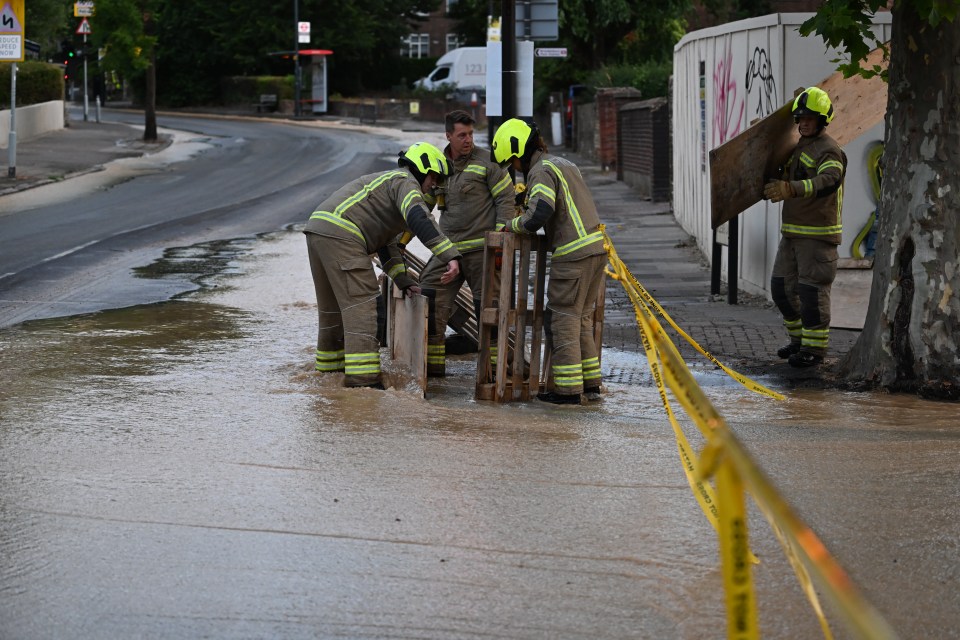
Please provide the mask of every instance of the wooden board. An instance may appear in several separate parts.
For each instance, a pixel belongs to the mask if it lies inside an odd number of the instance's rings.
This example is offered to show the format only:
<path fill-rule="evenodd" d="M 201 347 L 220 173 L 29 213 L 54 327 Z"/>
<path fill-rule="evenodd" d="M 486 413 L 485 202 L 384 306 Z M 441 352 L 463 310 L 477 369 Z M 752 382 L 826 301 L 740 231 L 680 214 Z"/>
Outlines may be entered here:
<path fill-rule="evenodd" d="M 776 176 L 776 167 L 786 160 L 799 137 L 791 113 L 793 98 L 788 103 L 710 152 L 711 190 L 711 225 L 715 229 L 761 200 L 764 182 Z M 837 71 L 817 85 L 829 94 L 836 116 L 827 131 L 841 146 L 845 146 L 884 120 L 887 103 L 887 85 L 879 78 L 865 79 L 860 76 L 845 78 Z M 882 49 L 876 49 L 865 59 L 864 68 L 871 68 L 875 65 L 886 67 Z"/>
<path fill-rule="evenodd" d="M 845 79 L 840 72 L 836 72 L 817 85 L 829 94 L 835 111 L 835 118 L 828 127 L 828 132 L 841 146 L 845 146 L 884 120 L 887 104 L 887 84 L 878 77 L 867 79 L 857 76 Z M 882 59 L 882 50 L 876 48 L 867 58 L 863 66 L 868 69 L 876 65 L 886 68 L 889 62 Z"/>
<path fill-rule="evenodd" d="M 709 152 L 711 179 L 711 225 L 714 230 L 762 199 L 764 184 L 777 173 L 777 167 L 785 161 L 799 138 L 791 112 L 792 100 L 776 111 L 752 125 L 736 136 Z"/>
<path fill-rule="evenodd" d="M 425 397 L 427 385 L 428 305 L 427 297 L 420 295 L 405 297 L 397 287 L 393 286 L 390 301 L 390 336 L 389 340 L 391 355 L 395 365 L 419 385 Z"/>

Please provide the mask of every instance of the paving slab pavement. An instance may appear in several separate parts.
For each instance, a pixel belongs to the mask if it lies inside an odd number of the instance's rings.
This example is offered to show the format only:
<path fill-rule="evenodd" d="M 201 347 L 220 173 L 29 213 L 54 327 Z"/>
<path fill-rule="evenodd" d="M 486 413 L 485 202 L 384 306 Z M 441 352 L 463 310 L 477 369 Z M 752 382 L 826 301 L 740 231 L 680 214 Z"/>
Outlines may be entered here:
<path fill-rule="evenodd" d="M 19 191 L 49 184 L 100 170 L 109 162 L 128 157 L 137 157 L 166 148 L 171 142 L 171 136 L 162 133 L 157 143 L 147 143 L 142 140 L 142 128 L 123 124 L 77 120 L 70 120 L 68 126 L 16 144 L 15 173 L 10 177 L 10 163 L 7 146 L 0 149 L 0 158 L 3 168 L 0 174 L 0 196 Z"/>
<path fill-rule="evenodd" d="M 635 189 L 615 179 L 615 174 L 561 148 L 553 152 L 566 156 L 578 164 L 596 200 L 601 217 L 621 259 L 641 283 L 689 335 L 724 364 L 748 376 L 764 376 L 769 383 L 783 388 L 832 386 L 835 367 L 856 341 L 860 331 L 836 329 L 831 330 L 831 352 L 822 366 L 809 369 L 795 369 L 776 356 L 776 350 L 787 341 L 779 313 L 768 300 L 740 292 L 737 305 L 727 304 L 725 291 L 715 297 L 710 291 L 710 269 L 695 241 L 677 224 L 669 203 L 643 200 Z M 65 180 L 100 169 L 113 160 L 153 153 L 175 143 L 172 136 L 162 135 L 159 143 L 143 143 L 140 128 L 121 124 L 74 121 L 66 128 L 17 144 L 16 177 L 10 177 L 5 169 L 0 177 L 0 216 L 4 210 L 4 195 Z M 641 352 L 642 348 L 632 307 L 620 283 L 608 278 L 604 347 Z M 678 336 L 673 336 L 690 367 L 713 368 L 711 364 Z M 7 154 L 2 150 L 3 160 L 6 168 Z"/>

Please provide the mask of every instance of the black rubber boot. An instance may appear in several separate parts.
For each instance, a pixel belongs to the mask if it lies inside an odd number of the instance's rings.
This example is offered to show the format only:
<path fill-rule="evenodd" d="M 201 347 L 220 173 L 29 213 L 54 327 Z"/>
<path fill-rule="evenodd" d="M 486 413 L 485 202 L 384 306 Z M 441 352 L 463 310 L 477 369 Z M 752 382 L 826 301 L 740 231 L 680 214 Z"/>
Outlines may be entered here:
<path fill-rule="evenodd" d="M 600 386 L 593 386 L 589 387 L 584 387 L 584 398 L 588 401 L 598 401 L 602 399 Z"/>
<path fill-rule="evenodd" d="M 823 356 L 807 352 L 801 351 L 790 356 L 788 361 L 791 366 L 798 368 L 806 368 L 818 365 L 823 362 Z"/>
<path fill-rule="evenodd" d="M 561 394 L 550 391 L 552 392 L 540 393 L 537 395 L 537 399 L 541 401 L 556 404 L 581 404 L 581 394 Z"/>
<path fill-rule="evenodd" d="M 778 349 L 777 354 L 779 358 L 785 359 L 789 359 L 793 355 L 799 353 L 801 348 L 801 344 L 792 342 Z"/>

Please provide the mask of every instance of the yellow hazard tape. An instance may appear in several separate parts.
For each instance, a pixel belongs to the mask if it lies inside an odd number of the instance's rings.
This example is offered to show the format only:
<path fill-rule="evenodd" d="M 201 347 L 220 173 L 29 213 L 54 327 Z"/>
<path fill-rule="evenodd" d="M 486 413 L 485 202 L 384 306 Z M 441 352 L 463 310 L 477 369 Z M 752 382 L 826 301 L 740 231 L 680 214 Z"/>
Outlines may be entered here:
<path fill-rule="evenodd" d="M 604 236 L 605 243 L 614 272 L 607 273 L 621 282 L 630 294 L 630 288 L 627 283 L 633 287 L 643 302 L 643 306 L 652 306 L 684 340 L 716 366 L 717 366 L 743 386 L 752 391 L 780 400 L 784 399 L 784 395 L 771 390 L 747 377 L 732 370 L 703 348 L 684 331 L 680 328 L 672 318 L 629 271 L 618 257 L 605 228 L 601 224 L 601 230 Z M 662 331 L 661 327 L 656 323 L 658 329 Z"/>
<path fill-rule="evenodd" d="M 685 334 L 620 261 L 609 237 L 601 226 L 612 271 L 607 272 L 623 285 L 634 307 L 646 355 L 663 404 L 674 430 L 683 467 L 693 492 L 706 516 L 718 531 L 728 618 L 728 639 L 751 640 L 760 637 L 751 566 L 756 560 L 749 551 L 744 489 L 748 489 L 780 541 L 828 640 L 832 640 L 832 635 L 807 569 L 807 564 L 850 627 L 864 638 L 896 639 L 896 633 L 858 592 L 847 575 L 812 531 L 804 525 L 758 469 L 694 379 L 675 346 L 656 319 L 653 309 L 701 353 L 750 390 L 778 399 L 782 396 L 724 367 Z M 665 387 L 669 389 L 708 442 L 699 458 L 693 453 L 670 406 Z M 718 489 L 713 490 L 707 479 L 715 475 Z"/>

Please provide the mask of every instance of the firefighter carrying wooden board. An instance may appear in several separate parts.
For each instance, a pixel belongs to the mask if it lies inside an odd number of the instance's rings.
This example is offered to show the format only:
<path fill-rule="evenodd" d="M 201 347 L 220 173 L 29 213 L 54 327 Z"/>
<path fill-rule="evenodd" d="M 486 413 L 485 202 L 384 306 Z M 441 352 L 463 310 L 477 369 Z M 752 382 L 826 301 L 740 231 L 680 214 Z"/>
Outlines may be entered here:
<path fill-rule="evenodd" d="M 783 202 L 780 242 L 771 275 L 771 292 L 773 300 L 782 314 L 790 342 L 778 350 L 778 356 L 787 360 L 794 367 L 811 367 L 822 363 L 829 344 L 831 287 L 837 273 L 838 247 L 841 241 L 843 187 L 847 158 L 837 142 L 824 131 L 835 115 L 828 93 L 817 87 L 809 87 L 796 97 L 792 110 L 801 137 L 783 169 L 781 179 L 769 181 L 764 188 L 764 197 L 772 202 Z"/>
<path fill-rule="evenodd" d="M 445 267 L 440 281 L 446 283 L 458 278 L 460 253 L 438 229 L 429 213 L 434 204 L 433 189 L 451 174 L 449 162 L 439 149 L 428 143 L 416 143 L 400 154 L 397 169 L 362 176 L 339 189 L 316 208 L 305 227 L 310 264 L 317 297 L 319 322 L 316 356 L 316 370 L 322 372 L 345 372 L 344 386 L 383 388 L 377 332 L 376 299 L 379 293 L 377 278 L 370 256 L 378 253 L 382 268 L 407 295 L 420 294 L 420 287 L 406 271 L 397 243 L 398 235 L 411 231 Z"/>
<path fill-rule="evenodd" d="M 523 214 L 510 220 L 504 230 L 516 233 L 535 233 L 543 227 L 552 253 L 545 316 L 546 334 L 552 343 L 551 362 L 554 390 L 537 395 L 539 400 L 558 404 L 581 404 L 581 393 L 589 400 L 600 399 L 601 373 L 599 361 L 599 347 L 594 340 L 593 317 L 595 306 L 604 285 L 604 269 L 607 259 L 595 203 L 576 165 L 564 158 L 548 154 L 546 145 L 535 122 L 514 118 L 506 121 L 497 129 L 492 146 L 492 159 L 499 164 L 524 172 L 527 196 Z"/>

